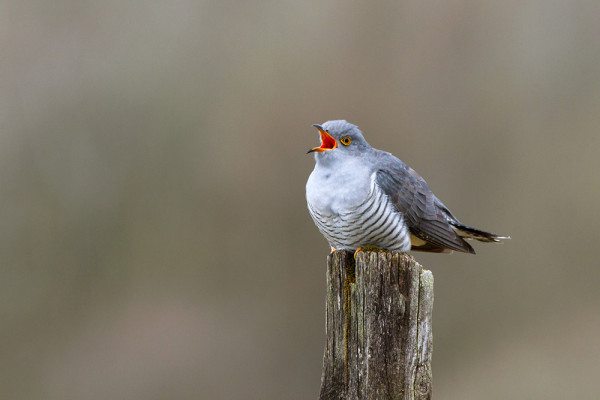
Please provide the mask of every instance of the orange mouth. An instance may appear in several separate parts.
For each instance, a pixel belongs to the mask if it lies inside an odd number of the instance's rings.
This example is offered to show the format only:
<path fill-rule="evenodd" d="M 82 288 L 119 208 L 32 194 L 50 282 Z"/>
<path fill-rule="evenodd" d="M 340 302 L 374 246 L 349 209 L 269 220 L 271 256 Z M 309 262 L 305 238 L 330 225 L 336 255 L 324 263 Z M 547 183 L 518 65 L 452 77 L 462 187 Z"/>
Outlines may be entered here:
<path fill-rule="evenodd" d="M 337 143 L 335 139 L 330 135 L 319 125 L 315 124 L 314 126 L 319 130 L 321 137 L 321 146 L 313 148 L 307 152 L 307 154 L 313 152 L 322 152 L 328 150 L 332 150 L 337 148 Z"/>

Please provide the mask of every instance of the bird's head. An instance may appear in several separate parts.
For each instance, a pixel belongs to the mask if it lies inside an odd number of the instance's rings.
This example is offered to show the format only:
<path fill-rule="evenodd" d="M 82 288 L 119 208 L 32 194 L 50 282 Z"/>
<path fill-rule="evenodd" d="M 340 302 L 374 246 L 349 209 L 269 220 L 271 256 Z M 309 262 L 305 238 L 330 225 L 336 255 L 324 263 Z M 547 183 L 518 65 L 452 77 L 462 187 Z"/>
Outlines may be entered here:
<path fill-rule="evenodd" d="M 371 149 L 371 146 L 367 143 L 358 127 L 344 120 L 326 121 L 323 125 L 312 125 L 317 128 L 320 134 L 321 142 L 321 146 L 310 149 L 306 154 L 315 152 L 315 160 L 322 159 L 352 157 L 361 154 L 365 151 Z"/>

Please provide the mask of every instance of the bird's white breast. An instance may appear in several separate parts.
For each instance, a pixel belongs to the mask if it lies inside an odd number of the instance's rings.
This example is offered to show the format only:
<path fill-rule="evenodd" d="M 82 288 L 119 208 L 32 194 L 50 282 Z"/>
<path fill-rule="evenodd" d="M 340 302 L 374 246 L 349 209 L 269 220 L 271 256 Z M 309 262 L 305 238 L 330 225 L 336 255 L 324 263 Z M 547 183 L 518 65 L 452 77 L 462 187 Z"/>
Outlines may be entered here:
<path fill-rule="evenodd" d="M 352 209 L 363 202 L 369 195 L 371 183 L 371 178 L 369 169 L 353 159 L 349 159 L 342 162 L 337 163 L 335 169 L 328 165 L 316 164 L 315 168 L 309 178 L 306 187 L 307 200 L 310 205 L 324 215 L 332 217 L 346 212 Z"/>
<path fill-rule="evenodd" d="M 357 163 L 347 162 L 336 164 L 336 169 L 317 164 L 307 183 L 307 200 L 309 211 L 318 228 L 328 241 L 333 249 L 354 249 L 364 246 L 373 245 L 395 251 L 406 251 L 410 249 L 410 239 L 403 215 L 396 210 L 389 199 L 376 184 L 376 173 L 371 171 Z"/>

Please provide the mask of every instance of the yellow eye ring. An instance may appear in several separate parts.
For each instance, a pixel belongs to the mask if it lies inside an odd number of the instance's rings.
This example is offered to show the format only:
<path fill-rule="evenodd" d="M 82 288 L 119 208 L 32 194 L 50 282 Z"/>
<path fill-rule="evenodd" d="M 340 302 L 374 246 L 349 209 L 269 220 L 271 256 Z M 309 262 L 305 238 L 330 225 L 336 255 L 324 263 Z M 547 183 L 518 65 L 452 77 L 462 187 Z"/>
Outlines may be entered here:
<path fill-rule="evenodd" d="M 343 145 L 347 146 L 351 144 L 351 138 L 348 136 L 346 136 L 342 138 L 341 137 L 340 141 Z"/>

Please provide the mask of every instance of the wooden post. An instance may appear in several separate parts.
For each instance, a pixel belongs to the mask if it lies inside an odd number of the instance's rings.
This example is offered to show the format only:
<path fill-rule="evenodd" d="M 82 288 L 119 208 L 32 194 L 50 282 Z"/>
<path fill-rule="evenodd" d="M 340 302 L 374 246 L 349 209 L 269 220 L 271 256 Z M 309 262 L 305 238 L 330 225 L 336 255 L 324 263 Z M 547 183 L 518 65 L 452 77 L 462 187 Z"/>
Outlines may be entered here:
<path fill-rule="evenodd" d="M 433 301 L 433 274 L 424 269 L 409 255 L 378 250 L 358 252 L 355 263 L 352 253 L 340 251 L 330 254 L 327 260 L 326 341 L 324 356 L 320 400 L 369 400 L 430 399 L 432 388 L 431 356 L 432 350 L 432 335 L 431 324 Z"/>

